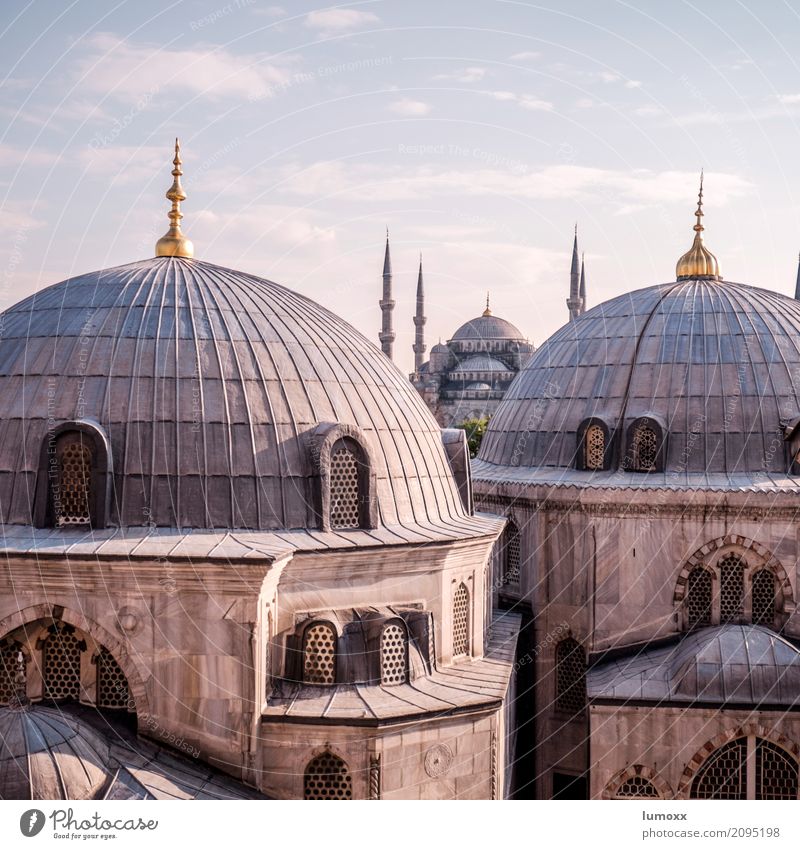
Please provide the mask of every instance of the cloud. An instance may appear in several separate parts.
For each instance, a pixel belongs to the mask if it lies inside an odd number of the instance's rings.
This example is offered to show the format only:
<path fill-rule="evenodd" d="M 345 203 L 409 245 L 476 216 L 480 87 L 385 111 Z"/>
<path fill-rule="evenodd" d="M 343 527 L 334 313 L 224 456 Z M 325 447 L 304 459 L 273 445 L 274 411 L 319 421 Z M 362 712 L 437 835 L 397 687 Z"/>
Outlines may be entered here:
<path fill-rule="evenodd" d="M 77 164 L 93 177 L 102 177 L 110 182 L 120 184 L 150 182 L 155 175 L 168 174 L 167 167 L 168 157 L 163 146 L 126 146 L 112 143 L 106 146 L 90 146 L 80 151 L 77 157 Z"/>
<path fill-rule="evenodd" d="M 35 147 L 26 148 L 7 144 L 0 144 L 0 168 L 16 168 L 33 165 L 38 166 L 50 166 L 62 160 L 63 155 Z"/>
<path fill-rule="evenodd" d="M 505 90 L 496 91 L 490 90 L 480 92 L 496 100 L 506 102 L 513 102 L 522 108 L 532 111 L 551 111 L 554 107 L 553 103 L 528 94 L 519 94 Z"/>
<path fill-rule="evenodd" d="M 379 21 L 378 17 L 372 13 L 353 9 L 336 8 L 336 9 L 319 10 L 310 12 L 305 19 L 305 26 L 320 31 L 326 34 L 336 34 L 350 31 Z"/>
<path fill-rule="evenodd" d="M 511 55 L 509 58 L 512 61 L 529 61 L 540 58 L 540 53 L 532 51 L 523 51 Z"/>
<path fill-rule="evenodd" d="M 441 74 L 434 77 L 434 79 L 441 80 L 450 80 L 465 83 L 477 82 L 483 79 L 486 74 L 486 69 L 482 67 L 476 67 L 474 66 L 465 68 L 455 72 L 447 74 Z"/>
<path fill-rule="evenodd" d="M 427 103 L 420 101 L 407 98 L 404 98 L 391 103 L 388 108 L 396 114 L 409 117 L 419 117 L 427 115 L 431 112 L 431 106 Z"/>
<path fill-rule="evenodd" d="M 568 199 L 590 204 L 599 202 L 613 205 L 617 211 L 638 206 L 650 206 L 676 202 L 683 203 L 693 194 L 697 177 L 696 172 L 604 169 L 570 165 L 560 165 L 528 170 L 507 167 L 487 168 L 476 158 L 477 167 L 445 169 L 426 165 L 411 168 L 403 164 L 393 167 L 323 161 L 303 169 L 296 167 L 284 170 L 285 191 L 303 196 L 333 195 L 337 198 L 358 202 L 470 196 L 520 198 L 536 201 Z M 753 190 L 750 182 L 734 174 L 706 173 L 707 193 L 717 207 L 748 194 Z"/>
<path fill-rule="evenodd" d="M 260 55 L 235 55 L 219 48 L 173 49 L 157 45 L 130 42 L 110 33 L 98 33 L 85 40 L 90 52 L 78 62 L 75 76 L 82 89 L 118 98 L 137 101 L 146 96 L 153 98 L 176 91 L 217 98 L 230 97 L 253 98 L 267 96 L 272 86 L 287 83 L 289 72 Z M 287 62 L 295 61 L 290 57 Z"/>
<path fill-rule="evenodd" d="M 787 94 L 783 95 L 779 95 L 778 98 L 779 102 L 784 104 L 791 105 L 800 103 L 800 94 Z"/>

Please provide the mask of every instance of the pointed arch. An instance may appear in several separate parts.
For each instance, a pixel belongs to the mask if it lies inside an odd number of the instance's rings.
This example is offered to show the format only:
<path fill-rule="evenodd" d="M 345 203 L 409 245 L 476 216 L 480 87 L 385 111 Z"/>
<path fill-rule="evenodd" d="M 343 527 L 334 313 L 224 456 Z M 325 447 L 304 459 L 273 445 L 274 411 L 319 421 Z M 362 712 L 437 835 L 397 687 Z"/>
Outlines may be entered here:
<path fill-rule="evenodd" d="M 663 800 L 673 798 L 672 790 L 669 784 L 662 776 L 649 766 L 638 764 L 633 764 L 617 772 L 603 789 L 602 799 L 645 798 L 658 798 Z M 645 782 L 655 791 L 655 795 L 647 789 Z"/>

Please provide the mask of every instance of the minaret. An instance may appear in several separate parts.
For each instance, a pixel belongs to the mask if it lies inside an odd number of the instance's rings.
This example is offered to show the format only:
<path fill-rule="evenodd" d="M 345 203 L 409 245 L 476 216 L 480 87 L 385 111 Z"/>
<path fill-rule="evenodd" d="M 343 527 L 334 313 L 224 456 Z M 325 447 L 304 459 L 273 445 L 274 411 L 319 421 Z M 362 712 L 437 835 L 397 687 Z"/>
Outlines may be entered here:
<path fill-rule="evenodd" d="M 416 313 L 413 319 L 415 330 L 415 342 L 413 346 L 414 358 L 414 371 L 418 374 L 423 363 L 423 356 L 426 350 L 426 346 L 424 340 L 424 326 L 426 322 L 426 318 L 424 314 L 424 294 L 422 260 L 422 256 L 420 253 L 420 259 L 416 295 Z"/>
<path fill-rule="evenodd" d="M 578 252 L 577 233 L 577 223 L 575 229 L 570 276 L 570 292 L 569 297 L 566 302 L 569 312 L 569 320 L 573 321 L 581 314 L 580 285 L 580 268 Z"/>
<path fill-rule="evenodd" d="M 581 254 L 580 283 L 579 289 L 580 307 L 580 314 L 582 315 L 586 310 L 586 291 L 585 268 L 585 259 L 583 254 Z"/>
<path fill-rule="evenodd" d="M 393 344 L 395 336 L 392 326 L 392 311 L 396 303 L 392 299 L 392 275 L 388 228 L 387 229 L 384 264 L 383 269 L 383 279 L 382 298 L 379 302 L 382 313 L 382 325 L 379 338 L 383 352 L 389 359 L 393 359 Z"/>
<path fill-rule="evenodd" d="M 799 257 L 797 277 L 796 281 L 795 298 L 796 299 L 800 300 L 800 257 Z"/>

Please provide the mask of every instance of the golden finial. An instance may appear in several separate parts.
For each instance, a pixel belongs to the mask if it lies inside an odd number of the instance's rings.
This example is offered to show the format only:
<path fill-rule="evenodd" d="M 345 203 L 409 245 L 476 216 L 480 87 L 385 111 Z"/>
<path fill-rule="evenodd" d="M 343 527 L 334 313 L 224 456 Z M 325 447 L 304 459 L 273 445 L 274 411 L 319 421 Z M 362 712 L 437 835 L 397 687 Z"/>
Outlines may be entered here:
<path fill-rule="evenodd" d="M 180 210 L 180 203 L 186 199 L 186 195 L 181 185 L 180 178 L 182 176 L 179 139 L 175 140 L 175 156 L 173 160 L 174 167 L 171 173 L 174 179 L 171 187 L 166 193 L 166 198 L 172 202 L 172 207 L 168 214 L 170 225 L 168 232 L 157 241 L 156 248 L 156 256 L 178 257 L 191 258 L 194 254 L 194 247 L 192 242 L 182 233 L 180 223 L 183 216 Z"/>
<path fill-rule="evenodd" d="M 486 307 L 482 314 L 483 317 L 488 317 L 492 315 L 492 312 L 490 308 L 489 292 L 487 290 L 486 301 Z"/>
<path fill-rule="evenodd" d="M 722 280 L 718 260 L 704 245 L 702 235 L 704 228 L 700 220 L 704 214 L 702 210 L 703 194 L 703 173 L 701 170 L 697 209 L 695 210 L 696 223 L 693 228 L 695 232 L 694 240 L 690 250 L 679 259 L 676 268 L 676 280 L 689 279 L 705 279 Z"/>

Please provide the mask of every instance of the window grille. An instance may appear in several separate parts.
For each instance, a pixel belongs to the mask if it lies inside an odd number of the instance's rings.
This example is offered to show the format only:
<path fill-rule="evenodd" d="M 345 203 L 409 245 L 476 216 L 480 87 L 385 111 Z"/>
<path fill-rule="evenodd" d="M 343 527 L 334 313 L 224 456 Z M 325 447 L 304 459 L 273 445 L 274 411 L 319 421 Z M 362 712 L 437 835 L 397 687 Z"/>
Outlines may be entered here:
<path fill-rule="evenodd" d="M 469 616 L 470 612 L 470 605 L 469 592 L 465 584 L 461 583 L 454 594 L 452 622 L 453 634 L 452 638 L 453 644 L 453 656 L 456 657 L 469 654 L 470 650 Z"/>
<path fill-rule="evenodd" d="M 310 761 L 306 768 L 304 776 L 304 798 L 308 800 L 352 800 L 352 778 L 346 763 L 342 759 L 330 752 L 324 752 Z"/>
<path fill-rule="evenodd" d="M 659 794 L 654 785 L 647 779 L 641 776 L 633 776 L 624 781 L 617 790 L 615 797 L 618 799 L 641 798 L 659 798 Z"/>
<path fill-rule="evenodd" d="M 59 444 L 57 452 L 59 472 L 58 479 L 58 491 L 54 498 L 55 513 L 58 526 L 83 525 L 90 523 L 90 507 L 92 454 L 88 446 L 72 436 Z"/>
<path fill-rule="evenodd" d="M 770 800 L 793 799 L 798 799 L 798 765 L 790 755 L 783 749 L 766 740 L 758 739 L 756 743 L 756 772 L 755 783 L 756 799 Z"/>
<path fill-rule="evenodd" d="M 719 563 L 720 573 L 720 623 L 724 624 L 734 621 L 744 614 L 744 563 L 735 553 L 724 557 Z"/>
<path fill-rule="evenodd" d="M 15 679 L 17 668 L 18 655 L 21 649 L 20 644 L 11 642 L 5 645 L 0 648 L 0 704 L 7 704 L 15 694 L 16 690 L 15 685 Z"/>
<path fill-rule="evenodd" d="M 772 628 L 775 624 L 776 602 L 776 591 L 774 575 L 767 569 L 760 569 L 753 574 L 751 602 L 752 606 L 752 622 Z"/>
<path fill-rule="evenodd" d="M 305 631 L 304 640 L 303 662 L 304 666 L 303 679 L 306 683 L 317 684 L 335 684 L 336 648 L 336 634 L 332 627 L 325 623 L 318 623 L 311 626 Z"/>
<path fill-rule="evenodd" d="M 745 773 L 747 742 L 746 738 L 739 738 L 723 746 L 710 756 L 692 783 L 691 798 L 700 799 L 719 799 L 738 800 L 746 798 L 746 777 Z"/>
<path fill-rule="evenodd" d="M 407 679 L 407 644 L 405 628 L 397 623 L 391 623 L 384 626 L 381 636 L 381 683 L 386 686 L 401 684 L 405 683 Z"/>
<path fill-rule="evenodd" d="M 504 574 L 504 584 L 518 585 L 520 578 L 520 570 L 521 548 L 520 534 L 516 524 L 510 520 L 504 532 L 504 548 L 503 552 Z"/>
<path fill-rule="evenodd" d="M 586 696 L 585 671 L 586 667 L 583 649 L 579 643 L 571 637 L 559 642 L 556 648 L 556 709 L 575 715 L 585 708 Z"/>
<path fill-rule="evenodd" d="M 80 672 L 81 650 L 80 642 L 73 631 L 62 624 L 54 625 L 53 630 L 44 642 L 43 651 L 43 670 L 45 697 L 52 699 L 78 699 L 80 695 Z"/>
<path fill-rule="evenodd" d="M 119 708 L 123 709 L 128 707 L 130 698 L 127 681 L 122 670 L 113 656 L 106 647 L 101 647 L 96 660 L 97 686 L 97 706 L 105 708 Z"/>
<path fill-rule="evenodd" d="M 585 467 L 589 470 L 602 470 L 604 466 L 605 450 L 605 433 L 603 429 L 600 425 L 594 424 L 588 427 L 585 434 Z"/>
<path fill-rule="evenodd" d="M 634 467 L 636 471 L 655 471 L 657 451 L 657 436 L 655 431 L 649 426 L 643 425 L 636 428 L 633 443 Z"/>
<path fill-rule="evenodd" d="M 330 471 L 330 523 L 332 529 L 351 529 L 360 527 L 359 468 L 358 459 L 353 451 L 346 446 L 340 445 L 331 452 Z"/>
<path fill-rule="evenodd" d="M 688 627 L 693 627 L 712 624 L 712 575 L 707 569 L 698 567 L 691 571 L 687 580 L 686 606 Z"/>

